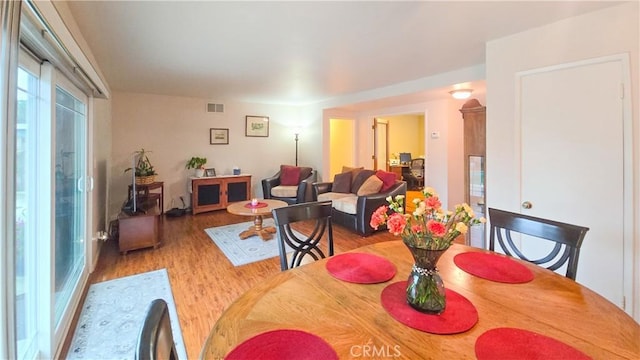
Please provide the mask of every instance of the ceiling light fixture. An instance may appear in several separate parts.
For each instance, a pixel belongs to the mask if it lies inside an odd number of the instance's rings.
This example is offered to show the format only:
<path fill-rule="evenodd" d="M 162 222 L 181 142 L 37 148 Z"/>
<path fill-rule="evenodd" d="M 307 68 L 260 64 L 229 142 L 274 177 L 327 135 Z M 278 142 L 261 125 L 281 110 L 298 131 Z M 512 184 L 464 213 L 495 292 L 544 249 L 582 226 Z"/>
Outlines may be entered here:
<path fill-rule="evenodd" d="M 471 94 L 473 90 L 471 89 L 458 89 L 449 92 L 452 96 L 453 98 L 458 99 L 464 99 L 468 98 Z"/>

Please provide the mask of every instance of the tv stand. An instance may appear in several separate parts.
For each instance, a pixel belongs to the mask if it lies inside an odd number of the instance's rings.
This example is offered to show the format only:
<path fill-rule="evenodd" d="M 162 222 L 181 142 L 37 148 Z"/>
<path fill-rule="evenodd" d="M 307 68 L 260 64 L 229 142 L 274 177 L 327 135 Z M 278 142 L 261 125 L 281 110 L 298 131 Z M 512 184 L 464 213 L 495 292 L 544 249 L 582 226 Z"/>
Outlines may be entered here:
<path fill-rule="evenodd" d="M 193 214 L 222 209 L 226 209 L 229 203 L 249 200 L 251 193 L 251 175 L 234 175 L 210 177 L 191 178 L 192 198 L 191 204 Z"/>

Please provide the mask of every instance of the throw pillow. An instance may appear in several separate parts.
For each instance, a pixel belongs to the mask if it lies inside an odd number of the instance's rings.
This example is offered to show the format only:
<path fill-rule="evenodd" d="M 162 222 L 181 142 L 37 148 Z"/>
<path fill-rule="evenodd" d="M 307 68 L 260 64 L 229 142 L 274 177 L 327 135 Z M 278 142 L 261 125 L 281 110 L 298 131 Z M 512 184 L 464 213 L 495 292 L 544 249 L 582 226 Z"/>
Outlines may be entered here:
<path fill-rule="evenodd" d="M 342 172 L 351 172 L 351 179 L 352 183 L 351 186 L 353 189 L 353 185 L 356 178 L 359 173 L 363 170 L 364 170 L 364 167 L 351 167 L 343 166 L 342 168 Z"/>
<path fill-rule="evenodd" d="M 357 196 L 364 196 L 374 194 L 379 192 L 383 185 L 383 181 L 375 175 L 371 175 L 370 177 L 365 180 L 365 181 L 360 187 L 357 192 Z"/>
<path fill-rule="evenodd" d="M 360 187 L 370 176 L 375 175 L 375 171 L 366 169 L 362 170 L 357 174 L 355 179 L 352 178 L 351 191 L 351 193 L 356 194 L 357 194 Z"/>
<path fill-rule="evenodd" d="M 300 168 L 298 167 L 287 165 L 281 165 L 280 180 L 280 185 L 287 186 L 294 186 L 299 184 L 300 178 Z"/>
<path fill-rule="evenodd" d="M 384 192 L 391 188 L 395 183 L 396 181 L 396 176 L 394 173 L 388 172 L 381 170 L 377 170 L 376 175 L 378 178 L 382 180 L 383 184 L 381 190 L 380 188 L 380 192 Z"/>
<path fill-rule="evenodd" d="M 341 193 L 350 193 L 351 185 L 351 172 L 344 172 L 346 173 L 335 174 L 332 188 L 332 192 Z"/>

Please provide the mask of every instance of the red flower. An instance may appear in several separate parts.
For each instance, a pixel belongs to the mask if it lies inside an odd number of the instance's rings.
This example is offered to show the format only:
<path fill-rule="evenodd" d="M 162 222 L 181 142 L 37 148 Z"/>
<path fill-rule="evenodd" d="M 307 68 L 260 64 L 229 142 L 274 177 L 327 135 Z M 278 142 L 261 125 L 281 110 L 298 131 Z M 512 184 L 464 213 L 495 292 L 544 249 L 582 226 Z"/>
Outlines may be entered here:
<path fill-rule="evenodd" d="M 446 233 L 446 228 L 445 224 L 443 224 L 437 221 L 433 220 L 429 220 L 427 223 L 427 229 L 434 235 L 438 237 L 443 237 Z"/>
<path fill-rule="evenodd" d="M 406 219 L 403 214 L 395 213 L 390 216 L 389 217 L 387 221 L 387 227 L 390 233 L 394 235 L 400 235 L 403 231 L 406 224 Z"/>

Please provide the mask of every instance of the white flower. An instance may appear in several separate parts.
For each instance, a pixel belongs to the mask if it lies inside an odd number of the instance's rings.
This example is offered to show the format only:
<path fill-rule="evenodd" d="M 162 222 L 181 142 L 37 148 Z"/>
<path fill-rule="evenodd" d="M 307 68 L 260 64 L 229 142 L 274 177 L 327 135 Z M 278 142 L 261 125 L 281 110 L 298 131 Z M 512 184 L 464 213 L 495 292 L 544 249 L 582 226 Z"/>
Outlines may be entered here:
<path fill-rule="evenodd" d="M 462 234 L 466 234 L 468 229 L 468 228 L 464 223 L 460 222 L 458 222 L 455 227 L 456 230 Z"/>

